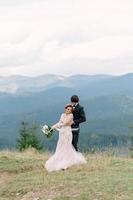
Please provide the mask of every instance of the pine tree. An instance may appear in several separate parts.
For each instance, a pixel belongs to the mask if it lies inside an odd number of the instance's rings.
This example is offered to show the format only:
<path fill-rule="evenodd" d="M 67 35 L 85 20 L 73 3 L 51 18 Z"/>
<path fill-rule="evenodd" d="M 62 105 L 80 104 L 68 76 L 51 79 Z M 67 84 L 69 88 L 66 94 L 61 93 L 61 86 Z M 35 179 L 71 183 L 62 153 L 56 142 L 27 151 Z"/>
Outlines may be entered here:
<path fill-rule="evenodd" d="M 129 125 L 128 127 L 131 131 L 130 135 L 129 133 L 130 142 L 129 151 L 130 151 L 130 155 L 133 159 L 133 125 Z"/>
<path fill-rule="evenodd" d="M 37 123 L 33 122 L 35 123 L 32 123 L 31 127 L 29 127 L 29 123 L 24 121 L 22 123 L 21 121 L 20 135 L 20 139 L 17 140 L 17 148 L 21 151 L 30 147 L 32 147 L 38 150 L 41 150 L 43 148 L 36 134 L 38 127 Z"/>

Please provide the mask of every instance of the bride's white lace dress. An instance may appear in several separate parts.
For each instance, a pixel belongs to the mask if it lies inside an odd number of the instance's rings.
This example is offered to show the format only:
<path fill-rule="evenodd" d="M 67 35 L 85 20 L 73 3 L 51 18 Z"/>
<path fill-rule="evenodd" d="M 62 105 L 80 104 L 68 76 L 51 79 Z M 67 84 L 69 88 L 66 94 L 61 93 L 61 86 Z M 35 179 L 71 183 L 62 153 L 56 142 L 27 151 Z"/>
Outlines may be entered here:
<path fill-rule="evenodd" d="M 55 171 L 63 169 L 66 169 L 71 166 L 74 165 L 78 164 L 82 164 L 86 163 L 86 161 L 83 155 L 75 150 L 72 144 L 72 135 L 71 126 L 69 125 L 63 125 L 67 122 L 73 120 L 73 115 L 71 114 L 66 114 L 64 112 L 61 116 L 60 121 L 53 127 L 56 128 L 59 132 L 59 137 L 54 155 L 51 156 L 49 160 L 46 161 L 45 166 L 48 172 Z"/>

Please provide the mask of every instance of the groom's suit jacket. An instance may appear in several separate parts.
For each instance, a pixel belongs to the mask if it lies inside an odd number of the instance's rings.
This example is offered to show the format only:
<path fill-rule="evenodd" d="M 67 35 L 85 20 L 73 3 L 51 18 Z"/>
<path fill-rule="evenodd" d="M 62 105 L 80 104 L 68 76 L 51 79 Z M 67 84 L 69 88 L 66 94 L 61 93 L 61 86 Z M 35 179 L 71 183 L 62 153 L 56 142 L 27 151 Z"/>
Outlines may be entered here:
<path fill-rule="evenodd" d="M 72 126 L 72 130 L 79 128 L 79 124 L 86 121 L 86 116 L 85 115 L 84 108 L 78 104 L 77 104 L 74 109 L 73 112 L 73 118 L 74 124 L 72 124 L 71 128 Z"/>

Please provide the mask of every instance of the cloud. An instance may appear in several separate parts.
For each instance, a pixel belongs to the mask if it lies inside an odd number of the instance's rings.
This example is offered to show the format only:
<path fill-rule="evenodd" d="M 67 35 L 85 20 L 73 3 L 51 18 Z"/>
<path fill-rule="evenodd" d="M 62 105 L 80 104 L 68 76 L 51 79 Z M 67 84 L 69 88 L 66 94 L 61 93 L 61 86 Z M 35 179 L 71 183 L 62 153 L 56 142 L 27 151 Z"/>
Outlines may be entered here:
<path fill-rule="evenodd" d="M 131 58 L 133 55 L 133 27 L 132 23 L 133 15 L 133 2 L 130 0 L 102 0 L 100 1 L 96 0 L 92 1 L 88 0 L 69 0 L 65 1 L 57 0 L 47 0 L 43 1 L 27 0 L 20 1 L 12 0 L 5 0 L 4 2 L 0 0 L 0 24 L 1 28 L 0 37 L 0 74 L 4 75 L 11 74 L 25 74 L 32 75 L 50 72 L 50 69 L 54 73 L 59 72 L 63 74 L 75 72 L 75 68 L 79 65 L 78 70 L 81 73 L 88 73 L 86 72 L 99 73 L 108 72 L 113 73 L 129 71 L 133 71 L 131 68 Z M 120 62 L 124 59 L 125 67 L 121 68 Z M 70 66 L 70 70 L 66 70 L 66 62 L 68 69 Z M 93 70 L 91 69 L 90 65 L 93 65 Z"/>

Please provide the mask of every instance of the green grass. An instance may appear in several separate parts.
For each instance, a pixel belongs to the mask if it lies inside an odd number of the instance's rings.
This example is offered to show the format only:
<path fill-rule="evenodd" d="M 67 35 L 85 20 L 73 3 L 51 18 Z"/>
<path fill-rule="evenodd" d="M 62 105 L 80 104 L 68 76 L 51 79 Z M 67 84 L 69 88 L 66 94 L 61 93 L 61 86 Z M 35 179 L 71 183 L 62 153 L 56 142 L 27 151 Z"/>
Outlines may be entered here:
<path fill-rule="evenodd" d="M 28 151 L 23 153 L 15 152 L 4 151 L 0 153 L 0 200 L 54 200 L 133 200 L 133 159 L 130 159 L 114 157 L 104 154 L 85 155 L 87 160 L 87 164 L 78 166 L 74 166 L 70 168 L 65 171 L 61 171 L 48 173 L 43 167 L 44 163 L 48 158 L 50 156 L 47 152 L 40 154 L 36 152 Z"/>

